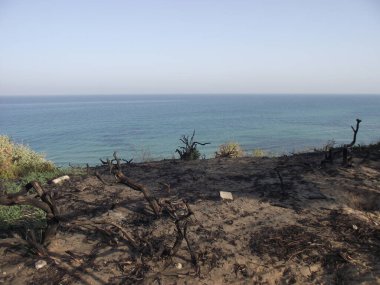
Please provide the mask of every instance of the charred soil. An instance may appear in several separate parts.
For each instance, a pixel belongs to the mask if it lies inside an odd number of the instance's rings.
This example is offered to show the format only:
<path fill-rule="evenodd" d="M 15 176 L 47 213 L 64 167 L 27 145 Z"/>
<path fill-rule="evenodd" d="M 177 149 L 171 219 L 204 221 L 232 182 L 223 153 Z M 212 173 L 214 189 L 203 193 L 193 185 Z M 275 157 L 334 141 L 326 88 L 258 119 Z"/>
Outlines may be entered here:
<path fill-rule="evenodd" d="M 31 229 L 16 227 L 0 231 L 0 283 L 5 284 L 311 284 L 380 284 L 380 146 L 353 149 L 350 165 L 341 165 L 338 160 L 323 164 L 324 153 L 316 152 L 269 158 L 222 158 L 193 161 L 168 160 L 140 164 L 127 163 L 121 164 L 121 170 L 126 176 L 147 189 L 162 208 L 159 215 L 155 214 L 143 193 L 116 180 L 106 165 L 89 169 L 88 175 L 76 176 L 58 186 L 50 185 L 43 186 L 51 195 L 59 209 L 61 217 L 57 232 L 40 251 L 30 243 L 17 242 L 16 235 L 20 238 L 30 237 L 27 231 L 34 230 L 37 243 L 45 228 Z M 219 191 L 231 192 L 234 199 L 230 201 L 220 200 Z M 35 265 L 38 260 L 45 260 L 47 265 L 37 270 Z"/>

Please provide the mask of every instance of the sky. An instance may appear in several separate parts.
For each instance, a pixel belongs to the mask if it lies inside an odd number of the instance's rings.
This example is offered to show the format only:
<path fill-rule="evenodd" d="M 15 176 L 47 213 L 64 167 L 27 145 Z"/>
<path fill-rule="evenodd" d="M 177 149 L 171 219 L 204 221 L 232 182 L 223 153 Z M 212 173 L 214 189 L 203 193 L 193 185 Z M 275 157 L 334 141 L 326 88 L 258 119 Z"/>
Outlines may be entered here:
<path fill-rule="evenodd" d="M 380 0 L 375 0 L 217 0 L 140 0 L 136 1 L 120 0 L 45 0 L 0 0 L 0 95 L 76 95 L 101 94 L 380 94 Z"/>

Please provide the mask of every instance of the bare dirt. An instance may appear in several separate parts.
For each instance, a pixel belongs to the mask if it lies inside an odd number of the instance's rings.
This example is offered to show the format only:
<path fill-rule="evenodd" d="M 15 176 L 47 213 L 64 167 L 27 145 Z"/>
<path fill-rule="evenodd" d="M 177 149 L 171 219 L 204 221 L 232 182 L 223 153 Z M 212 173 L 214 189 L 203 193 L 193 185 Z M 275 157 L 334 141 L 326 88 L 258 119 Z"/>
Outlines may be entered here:
<path fill-rule="evenodd" d="M 36 251 L 25 245 L 0 245 L 0 283 L 5 284 L 380 284 L 380 148 L 355 151 L 352 167 L 341 166 L 339 161 L 321 166 L 323 154 L 318 152 L 271 158 L 212 159 L 186 162 L 175 160 L 125 165 L 122 170 L 125 175 L 150 189 L 158 199 L 176 201 L 186 200 L 194 213 L 189 219 L 187 237 L 197 260 L 195 266 L 185 242 L 174 256 L 165 256 L 162 251 L 173 246 L 177 235 L 173 218 L 164 213 L 158 218 L 153 215 L 142 193 L 118 183 L 105 166 L 90 170 L 88 175 L 74 177 L 60 186 L 45 186 L 52 191 L 63 216 L 57 235 L 47 247 L 47 256 L 39 256 Z M 222 201 L 218 191 L 231 191 L 234 201 Z M 134 238 L 139 244 L 139 250 L 131 246 L 120 229 Z M 46 260 L 47 266 L 37 270 L 34 263 L 39 260 Z M 95 170 L 101 173 L 106 185 L 94 176 Z M 9 231 L 0 233 L 2 238 L 11 235 Z M 160 183 L 170 184 L 170 191 L 164 186 Z"/>

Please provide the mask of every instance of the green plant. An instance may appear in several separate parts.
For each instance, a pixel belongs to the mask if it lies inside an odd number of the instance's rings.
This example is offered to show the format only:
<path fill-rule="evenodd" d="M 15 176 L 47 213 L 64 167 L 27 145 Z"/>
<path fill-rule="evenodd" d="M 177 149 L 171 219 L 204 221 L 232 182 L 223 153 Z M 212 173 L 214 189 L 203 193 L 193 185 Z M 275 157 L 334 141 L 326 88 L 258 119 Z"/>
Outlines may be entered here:
<path fill-rule="evenodd" d="M 46 222 L 46 214 L 40 209 L 28 205 L 0 206 L 0 229 L 7 229 L 13 227 L 25 227 L 23 226 L 43 227 Z M 83 175 L 87 172 L 82 168 L 66 168 L 60 169 L 56 168 L 50 171 L 40 172 L 32 172 L 15 180 L 3 180 L 0 190 L 4 191 L 7 193 L 17 193 L 27 184 L 32 181 L 38 181 L 42 186 L 54 178 L 65 175 Z"/>
<path fill-rule="evenodd" d="M 181 160 L 186 160 L 186 161 L 199 159 L 201 155 L 198 149 L 197 148 L 198 144 L 203 146 L 211 143 L 202 143 L 195 141 L 194 142 L 195 131 L 194 129 L 192 136 L 189 140 L 189 136 L 183 135 L 180 139 L 180 140 L 184 145 L 176 149 L 176 151 L 179 155 Z"/>
<path fill-rule="evenodd" d="M 244 156 L 244 152 L 239 144 L 235 142 L 228 142 L 228 143 L 220 145 L 218 150 L 215 154 L 215 158 L 222 157 L 235 158 Z"/>
<path fill-rule="evenodd" d="M 10 179 L 19 178 L 27 175 L 34 172 L 45 172 L 54 171 L 56 168 L 53 163 L 45 159 L 44 155 L 38 153 L 32 150 L 27 146 L 21 144 L 17 144 L 12 141 L 8 136 L 1 135 L 0 138 L 0 179 Z"/>
<path fill-rule="evenodd" d="M 41 184 L 45 184 L 52 179 L 66 174 L 75 175 L 81 175 L 85 173 L 84 169 L 75 168 L 59 169 L 51 162 L 46 160 L 43 155 L 37 153 L 24 145 L 14 143 L 8 136 L 0 136 L 0 190 L 9 193 L 17 193 L 27 184 L 32 181 L 37 181 Z M 26 205 L 4 206 L 0 206 L 0 229 L 6 229 L 10 227 L 15 227 L 33 224 L 36 225 L 41 225 L 45 223 L 45 213 L 41 210 L 31 206 Z"/>
<path fill-rule="evenodd" d="M 41 227 L 45 225 L 46 221 L 46 214 L 40 209 L 27 205 L 16 205 L 14 206 L 0 206 L 0 229 L 7 229 L 17 227 L 31 226 L 36 227 Z"/>

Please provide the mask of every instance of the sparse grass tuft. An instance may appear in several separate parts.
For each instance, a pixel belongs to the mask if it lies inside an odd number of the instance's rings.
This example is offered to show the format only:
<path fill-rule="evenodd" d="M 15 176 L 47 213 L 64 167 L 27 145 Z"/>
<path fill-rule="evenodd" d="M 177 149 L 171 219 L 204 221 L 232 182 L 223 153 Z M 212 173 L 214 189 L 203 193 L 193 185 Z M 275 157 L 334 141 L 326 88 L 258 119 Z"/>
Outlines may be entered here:
<path fill-rule="evenodd" d="M 229 142 L 225 144 L 220 145 L 218 150 L 215 154 L 215 158 L 222 157 L 235 158 L 244 156 L 244 152 L 241 147 L 237 142 Z"/>
<path fill-rule="evenodd" d="M 261 149 L 254 149 L 252 152 L 252 156 L 255 157 L 264 157 L 268 156 L 268 153 L 265 151 Z"/>
<path fill-rule="evenodd" d="M 46 222 L 46 216 L 45 212 L 40 209 L 27 205 L 16 205 L 14 206 L 0 206 L 0 229 L 4 229 L 6 230 L 11 228 L 30 227 L 35 227 L 39 228 L 44 226 Z"/>
<path fill-rule="evenodd" d="M 378 211 L 380 208 L 380 201 L 379 199 L 380 195 L 377 193 L 373 193 L 369 192 L 361 194 L 352 192 L 349 192 L 345 194 L 345 196 L 346 202 L 348 206 L 354 209 L 362 211 Z"/>
<path fill-rule="evenodd" d="M 141 162 L 145 163 L 146 162 L 150 162 L 154 161 L 154 158 L 149 148 L 142 146 L 141 148 L 136 151 L 136 160 L 137 162 Z"/>

